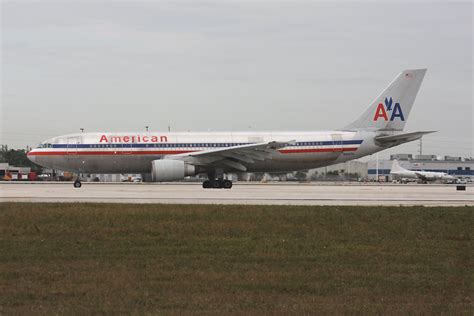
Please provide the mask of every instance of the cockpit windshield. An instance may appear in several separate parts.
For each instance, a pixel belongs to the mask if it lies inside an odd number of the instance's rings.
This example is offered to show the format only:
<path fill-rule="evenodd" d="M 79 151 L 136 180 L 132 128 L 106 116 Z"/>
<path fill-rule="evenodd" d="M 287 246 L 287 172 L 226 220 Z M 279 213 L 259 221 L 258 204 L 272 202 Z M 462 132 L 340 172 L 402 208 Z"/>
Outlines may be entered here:
<path fill-rule="evenodd" d="M 51 143 L 40 143 L 37 148 L 51 148 L 53 147 Z"/>

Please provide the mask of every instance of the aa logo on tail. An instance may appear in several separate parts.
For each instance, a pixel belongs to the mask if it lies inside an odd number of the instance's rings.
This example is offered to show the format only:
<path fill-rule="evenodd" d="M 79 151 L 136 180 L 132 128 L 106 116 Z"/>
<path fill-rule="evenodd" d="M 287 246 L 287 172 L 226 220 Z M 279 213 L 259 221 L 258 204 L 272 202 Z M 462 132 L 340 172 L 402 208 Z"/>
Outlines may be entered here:
<path fill-rule="evenodd" d="M 377 120 L 382 119 L 385 121 L 389 121 L 387 120 L 393 121 L 398 117 L 401 121 L 405 121 L 405 120 L 402 109 L 400 103 L 395 103 L 392 108 L 393 101 L 391 96 L 389 99 L 385 97 L 385 107 L 383 103 L 379 103 L 376 109 L 373 121 L 379 121 Z M 389 117 L 390 114 L 390 119 Z"/>

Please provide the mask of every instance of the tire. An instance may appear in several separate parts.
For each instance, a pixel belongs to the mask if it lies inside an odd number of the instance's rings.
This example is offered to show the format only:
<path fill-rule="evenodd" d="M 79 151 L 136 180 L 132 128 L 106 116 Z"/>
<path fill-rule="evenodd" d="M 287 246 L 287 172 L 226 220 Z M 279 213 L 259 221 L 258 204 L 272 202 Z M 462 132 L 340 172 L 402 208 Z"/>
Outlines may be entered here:
<path fill-rule="evenodd" d="M 82 185 L 80 181 L 78 180 L 74 181 L 74 185 L 73 183 L 74 188 L 80 188 Z"/>
<path fill-rule="evenodd" d="M 207 189 L 212 187 L 212 184 L 210 180 L 206 180 L 202 183 L 202 187 L 205 189 Z"/>
<path fill-rule="evenodd" d="M 232 188 L 232 181 L 228 180 L 224 180 L 223 183 L 223 187 L 224 189 L 228 189 Z"/>
<path fill-rule="evenodd" d="M 218 181 L 212 181 L 212 188 L 217 189 L 222 188 L 222 182 L 217 180 Z"/>

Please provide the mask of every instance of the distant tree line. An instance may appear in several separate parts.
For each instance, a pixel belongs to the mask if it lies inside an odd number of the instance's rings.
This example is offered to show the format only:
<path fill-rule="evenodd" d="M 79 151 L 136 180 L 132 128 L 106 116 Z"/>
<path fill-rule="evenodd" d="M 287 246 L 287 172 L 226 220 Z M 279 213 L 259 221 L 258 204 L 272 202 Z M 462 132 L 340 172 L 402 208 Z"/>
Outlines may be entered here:
<path fill-rule="evenodd" d="M 9 149 L 7 145 L 0 145 L 0 163 L 8 163 L 9 165 L 21 167 L 31 167 L 32 171 L 41 172 L 41 166 L 37 165 L 30 161 L 27 157 L 27 151 L 24 149 Z"/>

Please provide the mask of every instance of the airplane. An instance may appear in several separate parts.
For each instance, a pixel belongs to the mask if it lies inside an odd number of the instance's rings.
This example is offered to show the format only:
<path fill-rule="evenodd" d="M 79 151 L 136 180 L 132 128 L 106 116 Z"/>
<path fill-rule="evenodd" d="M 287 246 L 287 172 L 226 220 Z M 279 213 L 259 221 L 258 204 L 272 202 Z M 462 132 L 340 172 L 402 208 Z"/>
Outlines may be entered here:
<path fill-rule="evenodd" d="M 419 171 L 415 171 L 406 169 L 400 166 L 397 160 L 394 160 L 392 166 L 390 173 L 394 177 L 402 179 L 415 179 L 423 181 L 423 183 L 427 183 L 429 181 L 446 181 L 453 182 L 457 179 L 453 176 L 443 172 Z"/>
<path fill-rule="evenodd" d="M 204 174 L 209 178 L 202 183 L 203 188 L 221 188 L 230 189 L 234 184 L 224 176 L 229 173 L 256 172 L 287 172 L 310 169 L 327 166 L 367 156 L 391 147 L 417 140 L 433 131 L 404 132 L 403 130 L 427 69 L 413 69 L 400 72 L 394 79 L 355 121 L 342 128 L 330 131 L 286 132 L 278 131 L 266 132 L 161 132 L 111 133 L 79 133 L 55 137 L 44 141 L 36 148 L 28 152 L 27 156 L 31 161 L 44 167 L 82 174 L 87 173 L 130 173 L 151 174 L 152 181 L 163 182 L 182 180 L 186 177 Z M 81 187 L 79 176 L 74 183 L 75 188 Z"/>

